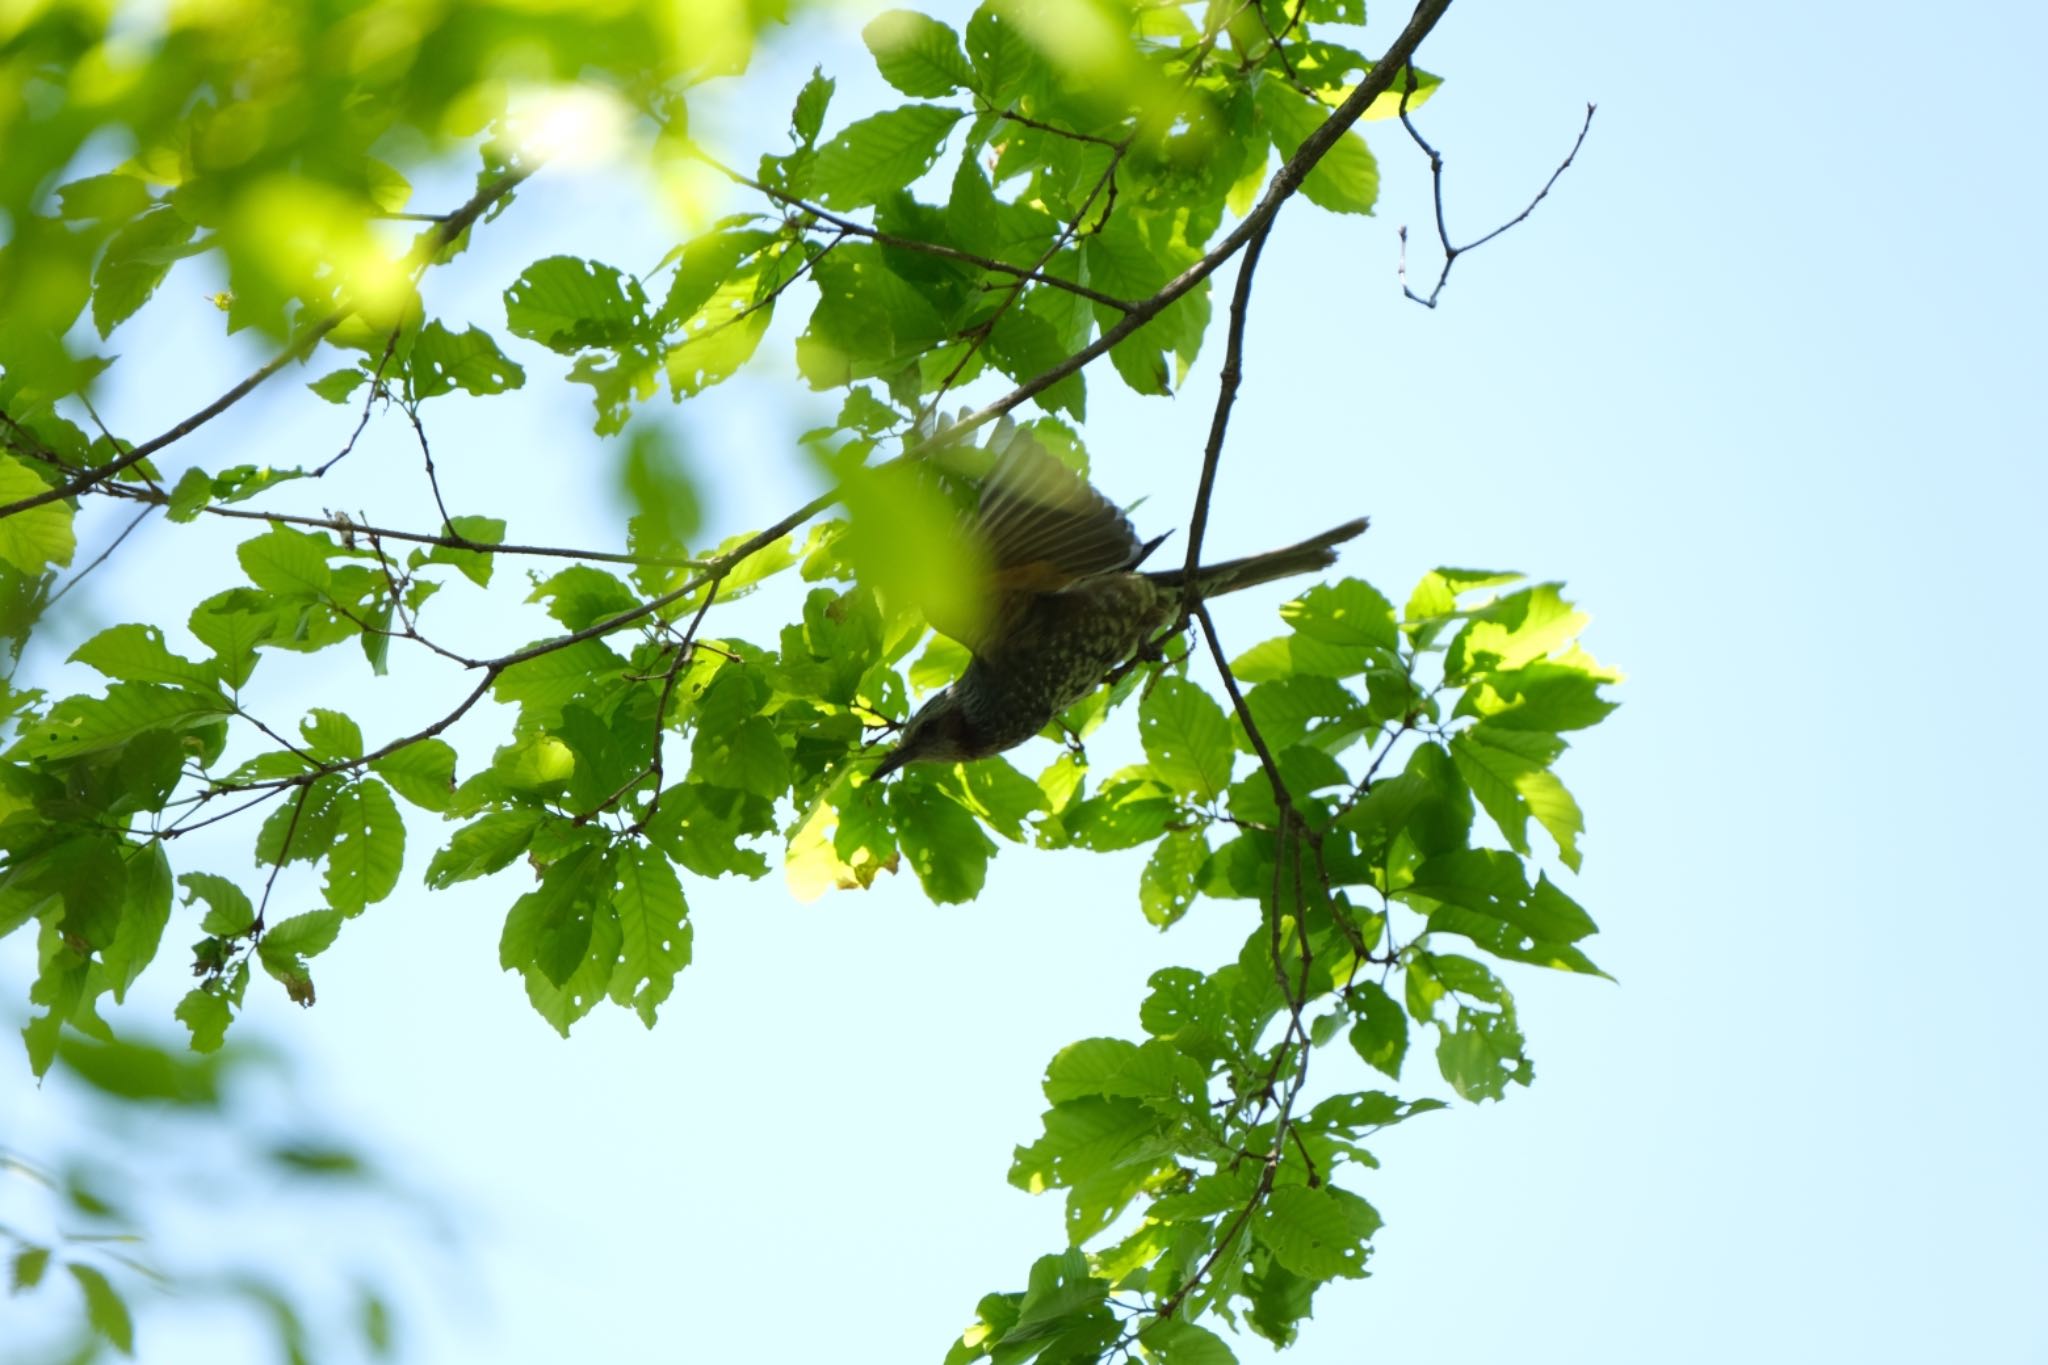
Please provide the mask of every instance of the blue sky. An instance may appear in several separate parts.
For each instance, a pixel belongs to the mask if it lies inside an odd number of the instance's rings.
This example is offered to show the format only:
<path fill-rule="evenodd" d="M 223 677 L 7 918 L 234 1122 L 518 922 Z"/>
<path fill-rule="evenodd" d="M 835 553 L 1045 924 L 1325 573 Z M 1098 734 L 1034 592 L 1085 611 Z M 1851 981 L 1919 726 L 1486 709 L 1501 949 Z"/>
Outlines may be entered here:
<path fill-rule="evenodd" d="M 1364 511 L 1376 524 L 1341 563 L 1397 598 L 1435 564 L 1486 565 L 1562 579 L 1595 619 L 1586 644 L 1628 674 L 1624 710 L 1580 742 L 1561 770 L 1588 814 L 1585 872 L 1571 888 L 1604 927 L 1590 948 L 1620 984 L 1513 972 L 1539 1079 L 1500 1105 L 1459 1106 L 1387 1134 L 1364 1192 L 1387 1218 L 1368 1281 L 1326 1290 L 1293 1360 L 2021 1360 L 2047 1356 L 2048 1197 L 2039 1160 L 2037 977 L 2048 942 L 2038 870 L 2043 740 L 2020 703 L 2048 662 L 2031 601 L 2046 506 L 2037 76 L 2048 21 L 2024 6 L 1461 6 L 1429 41 L 1423 62 L 1451 78 L 1423 122 L 1448 161 L 1453 235 L 1470 238 L 1518 210 L 1569 146 L 1588 98 L 1601 108 L 1581 159 L 1531 221 L 1460 264 L 1436 313 L 1400 300 L 1394 229 L 1427 261 L 1428 166 L 1398 132 L 1375 126 L 1384 200 L 1370 221 L 1290 208 L 1262 264 L 1242 392 L 1208 543 L 1219 553 L 1265 549 Z M 1134 858 L 1005 850 L 979 903 L 934 910 L 903 880 L 801 906 L 775 880 L 691 887 L 697 956 L 654 1032 L 604 1011 L 558 1041 L 496 966 L 497 931 L 520 874 L 429 896 L 415 880 L 438 830 L 419 825 L 406 884 L 320 960 L 321 1004 L 301 1013 L 260 987 L 250 1024 L 302 1057 L 301 1088 L 468 1219 L 470 1267 L 412 1316 L 423 1359 L 936 1359 L 986 1290 L 1012 1287 L 1060 1238 L 1058 1205 L 1004 1185 L 1011 1146 L 1036 1134 L 1042 1064 L 1067 1041 L 1130 1031 L 1150 971 L 1233 956 L 1248 909 L 1206 902 L 1164 937 L 1136 913 Z M 556 390 L 547 358 L 523 349 L 524 394 L 445 410 L 433 434 L 451 509 L 510 517 L 514 538 L 615 544 L 621 512 L 579 393 Z M 525 262 L 563 250 L 645 270 L 676 235 L 633 183 L 600 171 L 539 177 L 431 298 L 502 334 L 501 290 Z M 790 315 L 769 336 L 763 371 L 679 412 L 718 534 L 761 524 L 815 491 L 790 439 L 819 414 L 788 402 Z M 1213 394 L 1214 344 L 1177 402 L 1138 399 L 1097 377 L 1087 433 L 1101 484 L 1155 532 L 1185 519 Z M 117 430 L 155 431 L 261 359 L 220 340 L 205 280 L 174 274 L 127 350 L 179 360 L 108 399 Z M 41 669 L 122 612 L 185 611 L 161 594 L 168 560 L 208 587 L 232 581 L 232 544 L 153 527 L 34 651 Z M 293 464 L 330 454 L 354 417 L 282 385 L 206 430 L 187 458 Z M 729 125 L 781 110 L 814 59 L 842 76 L 834 124 L 880 96 L 855 44 L 808 25 L 761 67 Z M 402 426 L 386 420 L 307 505 L 378 509 L 409 525 L 425 502 Z M 444 709 L 459 680 L 424 666 L 357 709 L 367 732 L 397 734 Z M 273 658 L 262 670 L 278 718 L 319 700 L 320 673 Z M 1246 646 L 1275 628 L 1276 588 L 1219 611 L 1226 638 Z M 200 1360 L 221 1327 L 173 1321 L 145 1360 Z M 15 1067 L 0 1070 L 0 1109 L 62 1104 Z M 245 868 L 247 832 L 191 855 L 213 871 Z M 473 638 L 539 629 L 479 604 Z M 176 971 L 148 985 L 139 1019 L 166 1019 Z M 736 609 L 727 630 L 764 632 L 774 601 Z M 480 716 L 461 735 L 481 753 L 500 731 Z M 0 974 L 20 981 L 28 945 L 8 943 Z"/>

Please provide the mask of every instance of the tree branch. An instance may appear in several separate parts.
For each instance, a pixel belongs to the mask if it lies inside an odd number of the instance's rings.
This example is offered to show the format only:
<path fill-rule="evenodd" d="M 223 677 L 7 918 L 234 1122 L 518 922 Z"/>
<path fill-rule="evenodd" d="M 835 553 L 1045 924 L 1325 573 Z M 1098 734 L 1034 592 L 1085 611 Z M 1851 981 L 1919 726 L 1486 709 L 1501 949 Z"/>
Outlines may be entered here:
<path fill-rule="evenodd" d="M 1445 259 L 1437 281 L 1427 297 L 1417 294 L 1407 283 L 1406 260 L 1407 227 L 1399 229 L 1401 253 L 1397 274 L 1405 297 L 1434 310 L 1457 258 L 1486 244 L 1527 219 L 1546 197 L 1561 176 L 1573 163 L 1589 131 L 1597 106 L 1591 102 L 1587 103 L 1584 121 L 1571 149 L 1530 203 L 1517 215 L 1476 240 L 1463 246 L 1453 246 L 1447 231 L 1443 193 L 1443 159 L 1440 153 L 1422 137 L 1409 117 L 1408 101 L 1415 91 L 1415 78 L 1412 66 L 1407 69 L 1406 83 L 1399 112 L 1400 120 L 1413 140 L 1429 157 L 1432 176 L 1435 223 Z"/>
<path fill-rule="evenodd" d="M 52 502 L 71 498 L 111 479 L 163 449 L 179 441 L 230 408 L 287 365 L 305 357 L 320 340 L 354 313 L 353 306 L 343 306 L 310 326 L 306 332 L 273 359 L 200 410 L 118 458 L 35 495 L 0 507 L 0 519 Z M 417 272 L 532 172 L 517 168 L 479 193 L 422 237 L 411 253 Z"/>
<path fill-rule="evenodd" d="M 487 544 L 450 533 L 437 535 L 376 526 L 342 516 L 319 517 L 244 509 L 211 506 L 201 509 L 207 516 L 281 523 L 348 534 L 356 534 L 484 554 L 575 559 L 640 567 L 702 568 L 709 562 L 701 559 L 656 557 L 555 546 L 504 543 Z M 168 505 L 170 496 L 119 484 L 108 491 L 155 506 Z"/>
<path fill-rule="evenodd" d="M 1158 316 L 1248 244 L 1299 189 L 1306 176 L 1381 94 L 1391 87 L 1395 74 L 1405 68 L 1419 45 L 1446 13 L 1452 0 L 1422 0 L 1405 28 L 1355 89 L 1279 168 L 1261 200 L 1220 244 L 1149 298 L 1134 305 L 1119 321 L 1082 350 L 948 428 L 947 439 L 954 439 L 993 421 L 1092 362 Z"/>

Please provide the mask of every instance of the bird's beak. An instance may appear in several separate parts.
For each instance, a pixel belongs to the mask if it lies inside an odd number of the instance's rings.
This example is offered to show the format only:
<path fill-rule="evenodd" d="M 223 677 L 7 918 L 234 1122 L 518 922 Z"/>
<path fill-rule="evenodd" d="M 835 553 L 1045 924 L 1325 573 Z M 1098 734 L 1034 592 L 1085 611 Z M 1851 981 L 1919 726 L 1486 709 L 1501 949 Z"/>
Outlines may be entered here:
<path fill-rule="evenodd" d="M 878 782 L 904 765 L 906 757 L 904 749 L 900 745 L 882 759 L 882 760 L 870 773 L 867 780 L 871 782 Z"/>

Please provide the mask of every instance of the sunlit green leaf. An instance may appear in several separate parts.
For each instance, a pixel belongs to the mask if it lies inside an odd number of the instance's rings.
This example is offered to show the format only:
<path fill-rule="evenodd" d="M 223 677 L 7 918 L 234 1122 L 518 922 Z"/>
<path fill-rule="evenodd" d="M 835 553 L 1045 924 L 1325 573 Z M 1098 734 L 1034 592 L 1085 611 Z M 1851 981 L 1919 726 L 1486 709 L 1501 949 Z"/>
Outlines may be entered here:
<path fill-rule="evenodd" d="M 53 566 L 60 567 L 70 564 L 77 542 L 72 528 L 73 510 L 58 500 L 0 518 L 0 560 L 32 577 Z M 50 486 L 14 457 L 0 454 L 0 503 L 10 503 L 47 492 Z"/>
<path fill-rule="evenodd" d="M 1228 722 L 1220 705 L 1203 690 L 1179 678 L 1161 678 L 1140 705 L 1140 734 L 1153 771 L 1164 783 L 1185 794 L 1210 802 L 1223 795 L 1229 784 L 1235 754 Z"/>
<path fill-rule="evenodd" d="M 856 121 L 818 149 L 812 178 L 819 196 L 828 207 L 846 209 L 872 204 L 883 194 L 913 182 L 931 168 L 950 129 L 963 115 L 961 111 L 930 104 L 911 104 Z"/>

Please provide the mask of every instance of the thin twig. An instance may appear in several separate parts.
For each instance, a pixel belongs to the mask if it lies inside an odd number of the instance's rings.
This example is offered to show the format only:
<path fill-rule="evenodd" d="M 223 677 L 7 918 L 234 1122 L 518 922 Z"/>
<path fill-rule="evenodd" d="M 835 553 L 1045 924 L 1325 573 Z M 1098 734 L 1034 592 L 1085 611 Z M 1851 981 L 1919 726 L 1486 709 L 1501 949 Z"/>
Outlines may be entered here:
<path fill-rule="evenodd" d="M 1406 79 L 1399 110 L 1400 121 L 1415 143 L 1428 155 L 1432 175 L 1435 222 L 1444 259 L 1437 282 L 1427 297 L 1418 294 L 1407 284 L 1406 263 L 1407 227 L 1399 229 L 1401 251 L 1397 274 L 1405 297 L 1434 310 L 1457 258 L 1484 245 L 1526 220 L 1546 197 L 1566 169 L 1571 167 L 1590 129 L 1597 106 L 1588 102 L 1584 120 L 1571 149 L 1528 205 L 1520 213 L 1465 246 L 1453 246 L 1447 230 L 1443 190 L 1444 158 L 1419 132 L 1409 116 L 1408 102 L 1417 89 L 1414 68 L 1406 65 Z"/>
<path fill-rule="evenodd" d="M 1199 600 L 1198 568 L 1213 492 L 1232 409 L 1242 379 L 1244 339 L 1254 273 L 1275 220 L 1269 216 L 1249 240 L 1235 285 L 1229 314 L 1224 363 L 1219 375 L 1219 389 L 1188 530 L 1188 544 L 1184 565 L 1185 596 L 1183 621 Z"/>
<path fill-rule="evenodd" d="M 451 533 L 438 535 L 374 526 L 345 517 L 322 517 L 210 506 L 202 509 L 206 514 L 227 518 L 275 522 L 349 534 L 363 535 L 483 554 L 574 559 L 641 567 L 702 568 L 709 562 L 701 559 L 647 556 L 555 546 L 516 544 L 488 544 Z M 109 491 L 157 506 L 169 504 L 169 496 L 158 497 L 140 489 L 117 485 Z"/>
<path fill-rule="evenodd" d="M 365 395 L 359 419 L 346 443 L 339 452 L 311 471 L 311 477 L 320 478 L 354 450 L 370 420 L 375 400 L 380 396 L 389 397 L 383 382 L 385 370 L 394 352 L 401 330 L 394 326 L 389 336 Z"/>
<path fill-rule="evenodd" d="M 43 611 L 49 610 L 83 579 L 106 562 L 111 555 L 155 508 L 146 505 L 137 514 L 92 561 L 79 570 L 54 593 L 44 605 Z"/>
<path fill-rule="evenodd" d="M 423 457 L 426 474 L 434 500 L 442 518 L 442 524 L 449 532 L 453 533 L 453 521 L 450 516 L 440 488 L 428 438 L 418 412 L 418 404 L 414 402 L 402 405 L 415 435 Z"/>
<path fill-rule="evenodd" d="M 1024 115 L 1013 108 L 1001 110 L 988 110 L 1003 120 L 1069 140 L 1103 146 L 1122 152 L 1128 140 L 1118 140 L 1065 128 Z"/>
<path fill-rule="evenodd" d="M 1024 281 L 1048 285 L 1126 313 L 1132 309 L 1132 303 L 1059 277 L 1042 274 L 1039 266 L 1021 267 L 944 244 L 903 237 L 864 225 L 799 197 L 777 189 L 728 166 L 699 149 L 694 155 L 735 183 L 754 190 L 787 207 L 812 216 L 845 234 L 873 241 L 879 245 L 954 260 Z"/>

